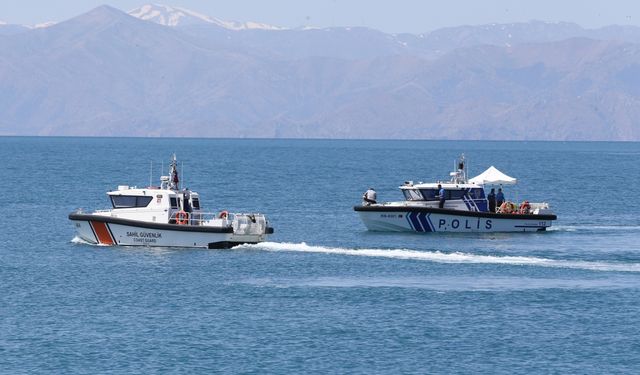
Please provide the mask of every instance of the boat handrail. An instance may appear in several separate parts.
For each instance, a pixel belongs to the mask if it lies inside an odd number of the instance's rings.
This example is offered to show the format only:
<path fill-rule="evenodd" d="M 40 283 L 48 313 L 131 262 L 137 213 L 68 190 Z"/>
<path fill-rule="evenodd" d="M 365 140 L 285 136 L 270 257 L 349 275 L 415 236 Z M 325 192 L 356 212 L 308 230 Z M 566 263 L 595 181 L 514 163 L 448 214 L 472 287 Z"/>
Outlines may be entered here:
<path fill-rule="evenodd" d="M 195 211 L 193 212 L 188 212 L 187 220 L 189 225 L 201 226 L 216 220 L 221 220 L 224 225 L 231 225 L 236 219 L 244 217 L 253 218 L 253 220 L 262 219 L 266 220 L 265 215 L 260 213 L 232 213 L 225 211 L 217 212 L 207 212 Z M 180 211 L 176 211 L 171 214 L 169 219 L 171 223 L 175 223 L 178 215 Z M 221 215 L 225 212 L 225 216 Z"/>

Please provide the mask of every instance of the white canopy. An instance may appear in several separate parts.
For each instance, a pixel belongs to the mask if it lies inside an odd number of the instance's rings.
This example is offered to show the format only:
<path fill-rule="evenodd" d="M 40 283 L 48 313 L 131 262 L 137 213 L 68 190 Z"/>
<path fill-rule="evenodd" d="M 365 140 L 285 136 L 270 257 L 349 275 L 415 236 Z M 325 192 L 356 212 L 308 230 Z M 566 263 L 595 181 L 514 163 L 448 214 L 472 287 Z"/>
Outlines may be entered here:
<path fill-rule="evenodd" d="M 491 166 L 485 171 L 479 175 L 473 178 L 468 181 L 469 183 L 480 184 L 499 185 L 497 184 L 507 185 L 511 185 L 516 184 L 517 180 L 516 178 L 513 178 L 503 173 L 493 166 Z"/>

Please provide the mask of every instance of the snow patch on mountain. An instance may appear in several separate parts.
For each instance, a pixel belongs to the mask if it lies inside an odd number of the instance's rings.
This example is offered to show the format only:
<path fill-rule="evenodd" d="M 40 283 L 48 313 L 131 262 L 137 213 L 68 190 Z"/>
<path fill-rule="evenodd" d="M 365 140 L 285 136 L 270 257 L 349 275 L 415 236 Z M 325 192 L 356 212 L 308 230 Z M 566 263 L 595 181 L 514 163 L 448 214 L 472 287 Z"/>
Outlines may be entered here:
<path fill-rule="evenodd" d="M 281 30 L 284 28 L 257 22 L 244 22 L 226 21 L 198 13 L 184 8 L 155 4 L 148 4 L 129 11 L 128 14 L 132 16 L 140 19 L 157 23 L 163 25 L 172 27 L 205 24 L 212 24 L 230 30 L 247 30 L 251 29 L 274 30 Z"/>
<path fill-rule="evenodd" d="M 55 25 L 58 23 L 51 21 L 47 21 L 49 22 L 45 22 L 37 24 L 30 26 L 26 26 L 32 29 L 38 29 L 47 28 Z"/>
<path fill-rule="evenodd" d="M 37 29 L 44 28 L 52 26 L 56 24 L 56 22 L 48 21 L 50 22 L 45 22 L 33 25 L 27 25 L 11 24 L 7 22 L 3 21 L 0 21 L 0 26 L 5 26 L 21 28 L 28 29 Z"/>

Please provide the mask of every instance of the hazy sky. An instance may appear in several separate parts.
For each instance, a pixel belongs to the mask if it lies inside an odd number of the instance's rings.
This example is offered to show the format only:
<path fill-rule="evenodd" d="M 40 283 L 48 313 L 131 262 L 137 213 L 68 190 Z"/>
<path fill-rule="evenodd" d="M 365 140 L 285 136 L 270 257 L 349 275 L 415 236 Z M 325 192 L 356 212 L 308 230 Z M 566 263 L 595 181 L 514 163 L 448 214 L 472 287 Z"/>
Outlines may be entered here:
<path fill-rule="evenodd" d="M 533 19 L 545 21 L 563 21 L 574 22 L 589 28 L 612 24 L 627 24 L 640 25 L 640 1 L 634 0 L 531 0 L 527 1 L 487 0 L 390 0 L 386 1 L 372 0 L 211 0 L 157 0 L 156 3 L 182 7 L 225 20 L 254 21 L 287 27 L 310 26 L 328 27 L 333 26 L 366 26 L 388 32 L 404 32 L 419 33 L 443 27 L 467 24 L 503 23 L 529 21 Z M 142 0 L 0 0 L 0 21 L 21 24 L 33 24 L 49 21 L 62 21 L 104 4 L 127 11 L 150 2 Z"/>

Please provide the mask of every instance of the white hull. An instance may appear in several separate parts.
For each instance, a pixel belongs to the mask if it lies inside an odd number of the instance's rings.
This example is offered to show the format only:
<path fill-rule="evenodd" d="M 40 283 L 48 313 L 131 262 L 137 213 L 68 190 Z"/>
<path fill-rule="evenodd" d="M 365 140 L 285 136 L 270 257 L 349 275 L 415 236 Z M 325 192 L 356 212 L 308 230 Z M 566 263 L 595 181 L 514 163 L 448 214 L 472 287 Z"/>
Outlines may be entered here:
<path fill-rule="evenodd" d="M 465 232 L 528 232 L 543 231 L 552 225 L 552 221 L 556 219 L 555 215 L 544 215 L 498 214 L 486 212 L 473 212 L 457 213 L 452 210 L 416 208 L 417 209 L 406 208 L 397 210 L 383 209 L 378 210 L 374 207 L 355 207 L 366 228 L 371 231 L 426 232 L 452 232 L 456 233 Z"/>
<path fill-rule="evenodd" d="M 108 220 L 96 215 L 76 215 L 70 218 L 75 227 L 78 237 L 87 242 L 94 244 L 132 246 L 185 247 L 214 248 L 226 248 L 245 243 L 258 243 L 264 241 L 267 235 L 273 232 L 271 228 L 261 228 L 260 234 L 250 228 L 241 228 L 242 230 L 236 230 L 232 227 L 215 228 L 199 226 L 168 224 L 159 224 L 143 222 L 137 223 L 131 220 Z"/>

